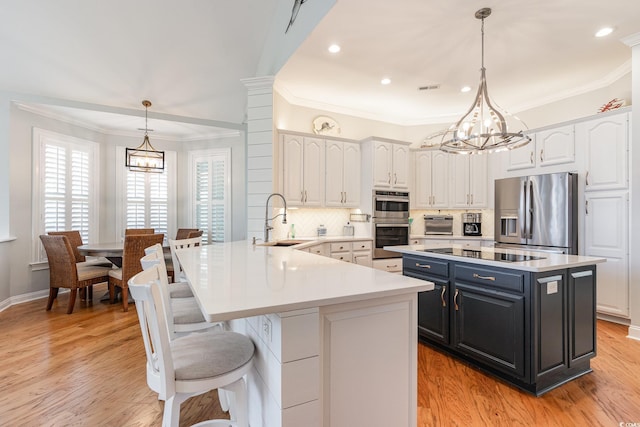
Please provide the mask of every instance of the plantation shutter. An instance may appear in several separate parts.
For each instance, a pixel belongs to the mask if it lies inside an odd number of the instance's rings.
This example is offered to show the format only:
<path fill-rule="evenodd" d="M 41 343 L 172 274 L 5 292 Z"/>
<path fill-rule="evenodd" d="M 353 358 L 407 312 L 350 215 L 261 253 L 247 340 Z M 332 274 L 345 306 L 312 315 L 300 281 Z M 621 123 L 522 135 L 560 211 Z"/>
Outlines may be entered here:
<path fill-rule="evenodd" d="M 213 154 L 194 158 L 194 184 L 195 226 L 203 231 L 203 243 L 225 242 L 230 226 L 229 220 L 228 179 L 229 174 L 228 165 L 229 160 L 228 155 Z"/>
<path fill-rule="evenodd" d="M 55 231 L 78 230 L 84 243 L 88 243 L 97 234 L 97 213 L 94 208 L 98 195 L 95 179 L 97 168 L 97 144 L 92 142 L 40 129 L 34 128 L 33 132 L 34 166 L 34 188 L 33 197 L 34 214 L 33 218 L 34 232 L 33 258 L 36 262 L 46 260 L 46 254 L 37 236 Z"/>

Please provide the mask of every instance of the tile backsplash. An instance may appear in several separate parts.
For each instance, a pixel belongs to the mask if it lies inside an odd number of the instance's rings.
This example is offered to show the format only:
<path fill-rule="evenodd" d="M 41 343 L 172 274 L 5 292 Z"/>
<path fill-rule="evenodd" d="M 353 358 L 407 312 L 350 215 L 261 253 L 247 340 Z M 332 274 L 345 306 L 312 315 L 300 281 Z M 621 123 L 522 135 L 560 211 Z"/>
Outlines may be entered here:
<path fill-rule="evenodd" d="M 274 228 L 271 239 L 276 240 L 291 238 L 291 227 L 293 223 L 296 238 L 316 237 L 318 225 L 323 225 L 327 230 L 327 236 L 343 236 L 343 226 L 350 222 L 350 213 L 359 213 L 359 209 L 350 209 L 328 208 L 324 209 L 306 208 L 293 209 L 289 208 L 287 212 L 287 224 L 281 224 L 281 216 L 271 222 Z M 413 219 L 410 235 L 424 235 L 424 214 L 448 214 L 453 216 L 453 235 L 462 235 L 462 225 L 461 212 L 477 212 L 482 213 L 482 236 L 492 238 L 494 234 L 494 215 L 493 210 L 486 209 L 482 210 L 411 210 L 410 214 Z M 371 222 L 352 222 L 356 236 L 371 236 Z M 283 212 L 281 208 L 274 210 L 273 215 Z"/>
<path fill-rule="evenodd" d="M 276 218 L 272 224 L 274 228 L 272 236 L 272 240 L 286 239 L 291 237 L 291 226 L 294 225 L 296 238 L 310 237 L 317 237 L 317 229 L 319 225 L 323 225 L 327 230 L 326 236 L 341 236 L 343 233 L 343 226 L 350 222 L 350 213 L 359 213 L 358 209 L 342 209 L 338 208 L 322 209 L 309 208 L 291 209 L 287 209 L 287 224 L 281 224 L 281 217 Z M 354 231 L 356 236 L 369 236 L 371 231 L 371 223 L 354 222 Z M 280 209 L 275 212 L 278 213 L 283 209 Z"/>

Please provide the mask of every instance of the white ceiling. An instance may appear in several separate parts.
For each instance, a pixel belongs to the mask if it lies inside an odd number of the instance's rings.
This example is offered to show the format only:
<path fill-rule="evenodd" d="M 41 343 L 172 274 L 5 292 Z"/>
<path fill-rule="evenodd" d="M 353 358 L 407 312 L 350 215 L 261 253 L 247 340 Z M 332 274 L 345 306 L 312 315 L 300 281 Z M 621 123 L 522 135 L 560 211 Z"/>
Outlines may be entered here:
<path fill-rule="evenodd" d="M 640 0 L 537 0 L 533 1 L 485 0 L 340 0 L 277 74 L 276 87 L 291 103 L 405 125 L 446 122 L 468 108 L 478 83 L 480 63 L 480 21 L 474 18 L 475 11 L 484 6 L 494 9 L 485 24 L 485 62 L 489 92 L 497 103 L 513 113 L 611 83 L 630 70 L 630 49 L 619 40 L 640 31 Z M 255 76 L 265 51 L 265 41 L 273 31 L 284 31 L 291 9 L 281 6 L 294 0 L 187 0 L 100 0 L 0 0 L 0 90 L 35 95 L 28 108 L 86 123 L 109 132 L 134 131 L 144 126 L 142 100 L 151 99 L 149 127 L 162 134 L 183 138 L 197 138 L 235 128 L 245 120 L 246 90 L 240 79 Z M 616 29 L 608 38 L 596 39 L 592 34 L 605 24 Z M 297 24 L 313 9 L 312 0 L 302 5 Z M 330 43 L 340 43 L 343 51 L 334 55 L 325 50 Z M 440 84 L 440 90 L 418 91 L 418 86 Z M 38 100 L 70 100 L 70 106 Z M 383 76 L 393 79 L 388 87 L 379 84 Z M 463 95 L 459 90 L 465 84 L 474 89 Z"/>

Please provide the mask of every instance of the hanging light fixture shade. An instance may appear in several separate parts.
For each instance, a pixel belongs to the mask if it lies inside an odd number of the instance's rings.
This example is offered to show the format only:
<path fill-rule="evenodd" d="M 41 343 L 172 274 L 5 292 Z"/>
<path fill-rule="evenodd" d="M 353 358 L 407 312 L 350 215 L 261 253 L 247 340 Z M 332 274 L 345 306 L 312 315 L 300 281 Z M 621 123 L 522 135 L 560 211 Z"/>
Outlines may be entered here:
<path fill-rule="evenodd" d="M 508 150 L 526 145 L 532 139 L 523 133 L 527 128 L 525 124 L 516 117 L 500 109 L 489 97 L 486 80 L 486 70 L 484 66 L 484 19 L 491 14 L 491 8 L 482 8 L 475 13 L 475 17 L 482 20 L 481 32 L 482 36 L 482 62 L 480 83 L 473 103 L 468 111 L 446 131 L 441 140 L 440 149 L 447 152 L 461 154 L 487 153 Z"/>
<path fill-rule="evenodd" d="M 126 148 L 125 152 L 126 152 L 125 166 L 129 168 L 130 171 L 139 172 L 149 172 L 162 173 L 164 169 L 164 151 L 157 151 L 151 144 L 148 135 L 148 128 L 147 124 L 148 120 L 147 111 L 152 104 L 147 100 L 143 100 L 142 104 L 145 108 L 145 130 L 144 139 L 141 145 L 135 148 Z"/>

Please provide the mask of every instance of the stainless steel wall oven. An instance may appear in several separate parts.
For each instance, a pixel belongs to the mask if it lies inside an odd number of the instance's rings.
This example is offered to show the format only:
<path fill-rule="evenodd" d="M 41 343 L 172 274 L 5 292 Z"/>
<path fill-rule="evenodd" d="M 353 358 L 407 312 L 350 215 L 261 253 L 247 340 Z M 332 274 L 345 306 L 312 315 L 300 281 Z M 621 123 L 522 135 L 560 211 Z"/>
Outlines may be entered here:
<path fill-rule="evenodd" d="M 372 232 L 374 245 L 373 256 L 374 259 L 397 257 L 397 253 L 392 252 L 381 249 L 385 246 L 408 245 L 409 239 L 409 192 L 385 191 L 373 190 L 373 203 Z"/>

